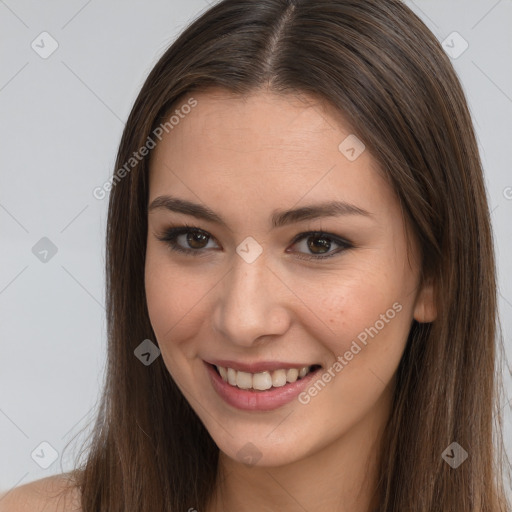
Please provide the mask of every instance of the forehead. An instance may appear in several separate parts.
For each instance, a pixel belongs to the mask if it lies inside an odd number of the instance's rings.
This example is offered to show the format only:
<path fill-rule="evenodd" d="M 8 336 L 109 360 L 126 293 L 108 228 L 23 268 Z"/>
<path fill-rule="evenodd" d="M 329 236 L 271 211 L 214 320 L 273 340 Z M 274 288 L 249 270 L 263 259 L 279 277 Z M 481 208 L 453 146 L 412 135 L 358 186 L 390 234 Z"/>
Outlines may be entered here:
<path fill-rule="evenodd" d="M 176 117 L 172 129 L 165 133 L 151 156 L 150 173 L 150 200 L 162 193 L 182 193 L 190 199 L 195 195 L 205 202 L 229 199 L 230 205 L 239 204 L 246 207 L 268 207 L 286 206 L 322 200 L 326 198 L 352 201 L 371 212 L 377 207 L 389 209 L 395 201 L 393 194 L 380 172 L 377 163 L 366 149 L 362 151 L 357 138 L 339 112 L 322 101 L 308 96 L 284 95 L 261 91 L 242 97 L 219 89 L 191 94 L 197 104 L 191 109 L 179 109 L 189 101 L 188 96 L 175 106 Z M 353 148 L 356 152 L 357 159 L 350 159 L 342 152 Z"/>

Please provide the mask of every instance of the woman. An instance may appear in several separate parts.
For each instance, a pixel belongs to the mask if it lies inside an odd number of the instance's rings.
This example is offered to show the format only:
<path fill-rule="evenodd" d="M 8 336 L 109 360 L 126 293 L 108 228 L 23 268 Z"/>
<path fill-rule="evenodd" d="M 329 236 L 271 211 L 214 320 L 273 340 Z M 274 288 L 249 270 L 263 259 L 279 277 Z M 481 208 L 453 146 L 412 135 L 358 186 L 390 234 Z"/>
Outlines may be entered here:
<path fill-rule="evenodd" d="M 53 510 L 110 511 L 217 511 L 301 510 L 498 512 L 509 510 L 493 443 L 493 418 L 499 418 L 495 388 L 496 283 L 491 228 L 481 165 L 470 116 L 457 76 L 434 36 L 409 9 L 397 1 L 360 0 L 224 0 L 211 8 L 181 34 L 152 70 L 136 101 L 124 131 L 111 184 L 107 239 L 107 275 L 109 362 L 105 390 L 92 441 L 79 470 L 52 482 Z"/>

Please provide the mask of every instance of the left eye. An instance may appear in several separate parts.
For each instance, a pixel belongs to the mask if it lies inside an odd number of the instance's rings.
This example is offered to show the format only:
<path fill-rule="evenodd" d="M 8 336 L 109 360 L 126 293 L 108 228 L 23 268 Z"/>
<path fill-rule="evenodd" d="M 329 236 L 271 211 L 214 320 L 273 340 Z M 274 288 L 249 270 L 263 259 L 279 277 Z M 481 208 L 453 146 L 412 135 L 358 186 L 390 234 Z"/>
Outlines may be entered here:
<path fill-rule="evenodd" d="M 302 244 L 303 249 L 310 251 L 309 255 L 299 251 L 299 259 L 308 259 L 315 260 L 329 258 L 345 250 L 354 247 L 351 243 L 335 235 L 318 231 L 297 234 L 292 243 L 292 246 Z M 214 238 L 208 233 L 196 227 L 190 226 L 173 227 L 165 231 L 163 235 L 156 237 L 161 241 L 169 245 L 172 250 L 179 252 L 196 256 L 204 255 L 204 249 L 212 249 L 216 247 L 208 247 L 209 242 L 214 242 Z M 332 251 L 333 245 L 339 247 L 336 251 Z M 298 252 L 287 249 L 286 252 Z"/>
<path fill-rule="evenodd" d="M 312 252 L 308 255 L 298 257 L 300 258 L 305 259 L 323 259 L 331 257 L 345 250 L 354 247 L 351 243 L 335 235 L 318 231 L 316 232 L 310 232 L 297 235 L 292 245 L 296 245 L 299 241 L 302 247 Z M 331 251 L 333 244 L 339 246 L 339 249 L 333 252 Z M 303 254 L 300 250 L 299 254 Z"/>

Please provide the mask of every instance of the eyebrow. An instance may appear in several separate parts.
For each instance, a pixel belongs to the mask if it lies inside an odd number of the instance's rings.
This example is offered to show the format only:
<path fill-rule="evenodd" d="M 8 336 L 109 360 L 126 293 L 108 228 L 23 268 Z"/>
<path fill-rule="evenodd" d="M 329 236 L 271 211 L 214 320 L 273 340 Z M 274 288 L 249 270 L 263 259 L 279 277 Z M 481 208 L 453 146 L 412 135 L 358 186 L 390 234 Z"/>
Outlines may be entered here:
<path fill-rule="evenodd" d="M 356 215 L 368 217 L 372 217 L 371 213 L 352 204 L 341 201 L 329 201 L 331 202 L 320 203 L 289 210 L 275 210 L 272 215 L 271 220 L 272 227 L 276 228 L 306 220 L 310 220 L 323 217 L 349 215 Z M 157 209 L 163 209 L 192 216 L 204 220 L 228 227 L 224 219 L 206 206 L 186 200 L 167 195 L 163 195 L 154 199 L 148 207 L 148 213 Z"/>

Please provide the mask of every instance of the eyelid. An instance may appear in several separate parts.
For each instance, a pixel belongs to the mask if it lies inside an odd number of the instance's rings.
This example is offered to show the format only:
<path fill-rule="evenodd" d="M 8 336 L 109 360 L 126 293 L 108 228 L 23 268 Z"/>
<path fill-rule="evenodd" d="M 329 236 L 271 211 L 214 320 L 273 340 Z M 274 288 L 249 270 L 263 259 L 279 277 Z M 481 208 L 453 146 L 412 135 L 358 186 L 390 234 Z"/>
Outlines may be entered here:
<path fill-rule="evenodd" d="M 324 236 L 333 240 L 340 245 L 350 246 L 354 245 L 350 241 L 340 236 L 321 229 L 319 230 L 313 230 L 302 232 L 296 235 L 293 239 L 291 243 L 292 245 L 296 243 L 300 240 L 313 236 L 317 236 L 320 237 Z"/>

